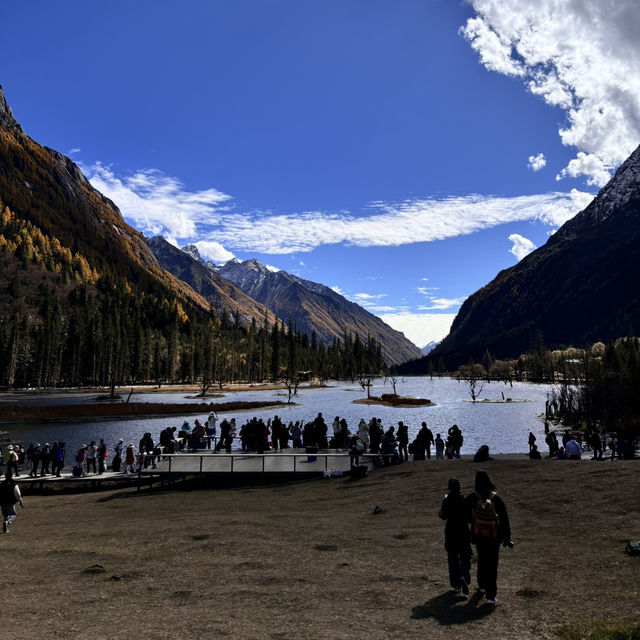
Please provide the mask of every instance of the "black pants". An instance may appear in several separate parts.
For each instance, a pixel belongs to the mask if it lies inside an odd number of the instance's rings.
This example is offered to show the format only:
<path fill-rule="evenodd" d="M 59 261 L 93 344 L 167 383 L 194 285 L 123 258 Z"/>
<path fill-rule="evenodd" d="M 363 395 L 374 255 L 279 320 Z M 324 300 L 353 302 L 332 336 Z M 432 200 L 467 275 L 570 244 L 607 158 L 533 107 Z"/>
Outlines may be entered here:
<path fill-rule="evenodd" d="M 477 580 L 479 588 L 486 590 L 486 597 L 490 600 L 495 600 L 497 592 L 497 577 L 500 543 L 494 540 L 476 541 L 477 559 Z"/>

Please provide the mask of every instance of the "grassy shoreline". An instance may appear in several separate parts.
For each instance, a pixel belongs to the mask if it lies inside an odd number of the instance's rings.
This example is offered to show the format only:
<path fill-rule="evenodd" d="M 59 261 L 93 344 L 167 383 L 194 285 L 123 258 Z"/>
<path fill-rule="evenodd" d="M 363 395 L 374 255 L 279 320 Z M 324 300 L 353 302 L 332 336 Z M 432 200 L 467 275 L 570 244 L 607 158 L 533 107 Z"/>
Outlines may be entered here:
<path fill-rule="evenodd" d="M 340 478 L 275 486 L 222 490 L 136 492 L 132 489 L 56 496 L 28 496 L 9 534 L 0 538 L 4 621 L 16 639 L 33 638 L 46 628 L 49 635 L 64 638 L 202 637 L 261 638 L 433 638 L 491 637 L 498 640 L 554 638 L 563 625 L 609 624 L 640 625 L 640 559 L 624 554 L 626 541 L 640 537 L 640 512 L 636 506 L 640 488 L 640 466 L 631 460 L 606 464 L 497 459 L 483 463 L 508 506 L 516 549 L 501 552 L 497 608 L 449 593 L 442 523 L 436 516 L 449 476 L 458 476 L 464 492 L 471 490 L 477 465 L 467 460 L 416 462 L 385 468 L 356 483 Z M 376 504 L 384 511 L 373 516 Z"/>

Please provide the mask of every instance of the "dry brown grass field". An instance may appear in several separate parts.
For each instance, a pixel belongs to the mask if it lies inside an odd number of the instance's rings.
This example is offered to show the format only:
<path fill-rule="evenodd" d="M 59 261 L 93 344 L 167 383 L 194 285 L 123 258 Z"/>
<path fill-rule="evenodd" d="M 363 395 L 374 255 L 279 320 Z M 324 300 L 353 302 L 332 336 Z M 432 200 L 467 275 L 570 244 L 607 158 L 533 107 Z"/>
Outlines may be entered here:
<path fill-rule="evenodd" d="M 640 539 L 640 466 L 638 462 L 542 461 L 496 459 L 481 466 L 488 471 L 510 511 L 515 549 L 500 551 L 498 606 L 492 608 L 472 592 L 469 597 L 451 594 L 448 583 L 442 521 L 436 516 L 450 475 L 460 478 L 465 493 L 471 490 L 477 466 L 468 460 L 409 463 L 378 470 L 359 481 L 337 478 L 284 485 L 227 490 L 117 491 L 27 497 L 9 533 L 0 537 L 0 588 L 4 637 L 17 639 L 43 637 L 95 639 L 188 638 L 293 639 L 480 638 L 505 639 L 554 638 L 559 627 L 610 621 L 631 626 L 640 624 L 640 558 L 624 554 L 626 541 Z M 373 515 L 376 504 L 384 511 Z"/>

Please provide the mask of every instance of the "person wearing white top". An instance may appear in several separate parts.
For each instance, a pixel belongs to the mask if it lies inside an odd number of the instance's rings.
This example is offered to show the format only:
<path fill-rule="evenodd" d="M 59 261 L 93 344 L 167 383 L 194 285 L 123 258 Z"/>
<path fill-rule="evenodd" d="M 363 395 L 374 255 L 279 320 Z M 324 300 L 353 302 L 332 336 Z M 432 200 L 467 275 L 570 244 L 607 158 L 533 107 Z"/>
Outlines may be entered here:
<path fill-rule="evenodd" d="M 369 428 L 365 420 L 361 419 L 358 426 L 357 436 L 361 439 L 368 449 L 370 445 Z"/>

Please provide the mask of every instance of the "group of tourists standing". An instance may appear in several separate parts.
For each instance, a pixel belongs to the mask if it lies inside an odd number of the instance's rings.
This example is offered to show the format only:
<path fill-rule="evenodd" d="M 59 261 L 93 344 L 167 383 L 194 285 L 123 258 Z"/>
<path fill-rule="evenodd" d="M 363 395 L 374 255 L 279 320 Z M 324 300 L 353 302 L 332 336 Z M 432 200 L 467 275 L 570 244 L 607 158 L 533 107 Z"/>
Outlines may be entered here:
<path fill-rule="evenodd" d="M 549 431 L 545 437 L 545 442 L 548 448 L 548 458 L 578 460 L 582 458 L 584 452 L 589 448 L 592 452 L 591 460 L 604 460 L 607 447 L 609 460 L 614 460 L 616 456 L 620 459 L 625 459 L 628 446 L 627 440 L 614 434 L 606 435 L 594 430 L 588 430 L 583 433 L 576 433 L 566 430 L 562 435 L 561 444 L 555 431 Z M 534 459 L 541 459 L 541 454 L 536 444 L 537 438 L 533 432 L 529 432 L 528 440 L 529 448 L 529 458 Z"/>

